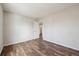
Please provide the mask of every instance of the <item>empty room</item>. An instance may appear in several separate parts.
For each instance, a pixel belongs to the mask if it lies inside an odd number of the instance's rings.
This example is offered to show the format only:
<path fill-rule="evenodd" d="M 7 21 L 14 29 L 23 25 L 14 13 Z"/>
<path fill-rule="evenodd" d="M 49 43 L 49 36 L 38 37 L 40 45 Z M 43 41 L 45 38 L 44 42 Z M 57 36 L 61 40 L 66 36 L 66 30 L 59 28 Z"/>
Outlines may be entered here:
<path fill-rule="evenodd" d="M 0 56 L 79 56 L 79 4 L 77 3 L 0 3 Z"/>

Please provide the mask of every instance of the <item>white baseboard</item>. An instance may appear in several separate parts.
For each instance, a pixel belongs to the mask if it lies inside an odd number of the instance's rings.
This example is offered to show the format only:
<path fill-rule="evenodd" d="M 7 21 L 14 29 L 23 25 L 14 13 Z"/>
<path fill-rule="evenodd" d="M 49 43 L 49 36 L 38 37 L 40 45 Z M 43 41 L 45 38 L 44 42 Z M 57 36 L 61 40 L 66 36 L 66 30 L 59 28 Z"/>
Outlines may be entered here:
<path fill-rule="evenodd" d="M 34 40 L 32 39 L 26 40 L 27 39 L 23 40 L 17 41 L 19 40 L 12 42 L 6 43 L 2 46 L 6 46 L 16 44 L 24 42 L 31 40 Z M 34 38 L 34 39 L 38 39 L 39 38 Z"/>
<path fill-rule="evenodd" d="M 43 39 L 52 43 L 55 43 L 62 46 L 72 49 L 79 51 L 79 49 L 74 47 L 68 46 L 69 45 L 62 44 L 52 41 L 45 39 Z"/>
<path fill-rule="evenodd" d="M 6 46 L 16 44 L 24 42 L 31 40 L 33 39 L 28 39 L 30 40 L 26 40 L 18 41 L 10 42 L 3 45 Z"/>
<path fill-rule="evenodd" d="M 0 47 L 0 54 L 1 54 L 3 47 Z"/>

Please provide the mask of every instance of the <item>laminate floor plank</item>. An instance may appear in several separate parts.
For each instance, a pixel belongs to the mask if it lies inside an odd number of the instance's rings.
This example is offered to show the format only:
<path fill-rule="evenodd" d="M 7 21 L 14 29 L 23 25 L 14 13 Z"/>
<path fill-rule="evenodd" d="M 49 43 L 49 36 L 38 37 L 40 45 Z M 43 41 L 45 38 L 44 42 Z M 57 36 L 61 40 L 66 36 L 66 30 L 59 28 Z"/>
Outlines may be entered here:
<path fill-rule="evenodd" d="M 53 43 L 43 40 L 40 40 L 40 38 L 38 39 L 36 39 L 24 42 L 20 43 L 7 46 L 4 47 L 2 52 L 1 55 L 2 56 L 79 56 L 79 51 L 74 50 L 60 45 Z"/>

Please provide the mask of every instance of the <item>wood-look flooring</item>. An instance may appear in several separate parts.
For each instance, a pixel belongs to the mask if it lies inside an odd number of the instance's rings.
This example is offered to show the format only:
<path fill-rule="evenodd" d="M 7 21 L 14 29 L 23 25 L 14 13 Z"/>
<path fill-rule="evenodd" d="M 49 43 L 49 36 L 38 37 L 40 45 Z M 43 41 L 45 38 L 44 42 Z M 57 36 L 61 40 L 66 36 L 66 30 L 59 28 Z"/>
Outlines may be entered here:
<path fill-rule="evenodd" d="M 30 41 L 17 44 L 4 47 L 3 51 L 2 52 L 1 56 L 79 56 L 79 51 L 76 51 L 62 46 L 52 43 L 51 43 L 47 41 L 42 40 L 40 43 L 39 39 L 35 39 L 37 40 L 32 40 Z"/>
<path fill-rule="evenodd" d="M 42 41 L 42 36 L 41 38 L 33 40 L 32 40 L 25 42 L 21 43 L 8 46 L 4 47 L 2 52 L 1 55 L 2 56 L 79 56 L 79 51 L 74 50 L 66 47 L 61 46 L 57 44 L 53 43 L 43 40 Z"/>

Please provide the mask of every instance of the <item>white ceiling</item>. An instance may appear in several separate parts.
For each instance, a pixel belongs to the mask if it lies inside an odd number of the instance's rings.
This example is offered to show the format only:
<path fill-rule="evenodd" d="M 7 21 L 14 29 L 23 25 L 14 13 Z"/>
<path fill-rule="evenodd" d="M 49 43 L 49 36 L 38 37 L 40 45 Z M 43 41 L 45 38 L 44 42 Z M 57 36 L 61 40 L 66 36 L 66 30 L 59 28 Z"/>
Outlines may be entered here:
<path fill-rule="evenodd" d="M 2 3 L 3 10 L 6 11 L 20 14 L 24 16 L 26 16 L 36 18 L 40 18 L 48 15 L 49 14 L 54 13 L 65 8 L 70 6 L 74 4 L 69 3 L 71 4 L 63 3 L 64 4 L 60 3 L 4 3 L 3 5 Z"/>

